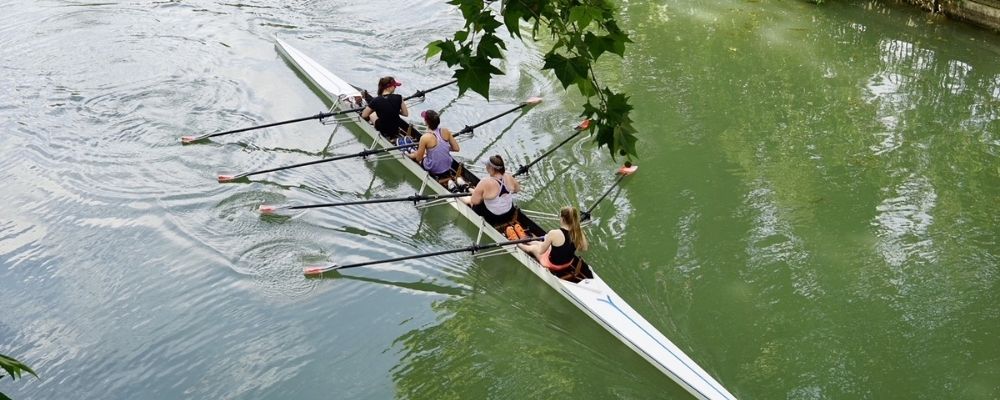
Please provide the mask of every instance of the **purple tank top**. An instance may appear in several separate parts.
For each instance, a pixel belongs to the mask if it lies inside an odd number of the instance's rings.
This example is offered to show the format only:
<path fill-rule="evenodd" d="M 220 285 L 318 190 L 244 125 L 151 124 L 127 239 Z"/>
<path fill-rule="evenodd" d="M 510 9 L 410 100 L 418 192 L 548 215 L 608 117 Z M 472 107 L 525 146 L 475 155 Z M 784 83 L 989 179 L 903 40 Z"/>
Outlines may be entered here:
<path fill-rule="evenodd" d="M 450 154 L 450 144 L 441 137 L 441 128 L 439 127 L 434 132 L 438 143 L 434 147 L 426 149 L 426 153 L 422 163 L 423 168 L 432 174 L 438 175 L 448 171 L 451 167 L 452 163 L 452 158 Z"/>

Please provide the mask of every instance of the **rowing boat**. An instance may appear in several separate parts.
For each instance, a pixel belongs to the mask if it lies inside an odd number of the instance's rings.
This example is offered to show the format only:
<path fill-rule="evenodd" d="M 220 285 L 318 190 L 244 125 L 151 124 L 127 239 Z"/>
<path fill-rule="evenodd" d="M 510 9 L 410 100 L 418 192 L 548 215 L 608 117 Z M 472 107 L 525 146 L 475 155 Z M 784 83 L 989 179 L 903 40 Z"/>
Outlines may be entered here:
<path fill-rule="evenodd" d="M 607 285 L 587 263 L 579 263 L 577 279 L 561 279 L 542 266 L 533 256 L 515 248 L 507 252 L 543 281 L 629 347 L 697 398 L 702 399 L 721 399 L 734 400 L 734 396 L 628 304 Z M 285 60 L 314 86 L 336 109 L 351 109 L 357 107 L 362 96 L 358 89 L 334 74 L 312 59 L 282 40 L 276 38 L 276 47 Z M 468 206 L 455 198 L 444 199 L 460 214 L 479 229 L 480 236 L 485 235 L 497 243 L 509 240 Z M 428 189 L 438 194 L 446 194 L 450 191 L 434 179 L 418 164 L 406 158 L 400 158 L 401 164 L 423 182 L 421 190 Z M 372 141 L 372 146 L 386 148 L 394 146 L 369 124 L 361 122 L 360 116 L 354 116 L 348 120 L 357 125 Z M 538 236 L 544 235 L 545 231 L 521 212 L 517 220 L 530 234 Z M 461 168 L 463 178 L 473 186 L 480 180 L 466 168 Z"/>

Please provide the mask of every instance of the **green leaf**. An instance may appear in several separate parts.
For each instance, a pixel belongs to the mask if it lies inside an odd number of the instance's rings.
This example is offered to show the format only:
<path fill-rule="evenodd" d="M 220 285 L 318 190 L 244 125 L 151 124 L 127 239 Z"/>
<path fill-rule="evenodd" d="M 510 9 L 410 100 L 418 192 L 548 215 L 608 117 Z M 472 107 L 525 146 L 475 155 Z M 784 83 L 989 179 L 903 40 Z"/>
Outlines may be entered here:
<path fill-rule="evenodd" d="M 454 76 L 458 81 L 460 95 L 464 93 L 469 88 L 489 100 L 489 92 L 490 82 L 492 75 L 503 75 L 503 72 L 491 64 L 489 59 L 482 57 L 473 58 L 470 63 L 455 71 Z"/>
<path fill-rule="evenodd" d="M 446 40 L 441 42 L 437 46 L 440 50 L 440 60 L 445 62 L 449 67 L 461 63 L 461 56 L 455 46 L 455 42 L 451 40 Z"/>
<path fill-rule="evenodd" d="M 512 37 L 516 37 L 522 40 L 520 32 L 520 19 L 523 13 L 519 8 L 512 8 L 511 5 L 520 3 L 516 2 L 505 2 L 503 13 L 504 24 Z"/>
<path fill-rule="evenodd" d="M 441 52 L 443 50 L 440 46 L 443 42 L 440 40 L 435 40 L 426 46 L 427 51 L 425 57 L 425 61 L 428 60 Z"/>
<path fill-rule="evenodd" d="M 582 31 L 590 25 L 592 21 L 601 19 L 602 10 L 596 7 L 585 5 L 578 5 L 571 8 L 568 19 L 570 23 L 576 24 L 577 28 Z"/>
<path fill-rule="evenodd" d="M 493 34 L 485 34 L 480 40 L 479 44 L 477 47 L 477 54 L 485 55 L 487 57 L 491 59 L 502 59 L 502 54 L 501 49 L 505 49 L 505 43 Z"/>
<path fill-rule="evenodd" d="M 483 0 L 452 0 L 447 3 L 457 6 L 461 10 L 464 19 L 468 22 L 474 21 L 476 16 L 483 10 L 484 4 Z"/>
<path fill-rule="evenodd" d="M 544 57 L 545 62 L 542 69 L 551 69 L 565 89 L 574 84 L 579 86 L 581 81 L 589 81 L 589 61 L 582 57 L 567 58 L 559 54 L 550 52 Z M 581 87 L 581 91 L 586 90 Z"/>
<path fill-rule="evenodd" d="M 598 36 L 588 31 L 584 36 L 583 40 L 588 50 L 588 52 L 595 60 L 599 58 L 601 54 L 609 50 L 613 45 L 612 40 L 606 36 Z"/>
<path fill-rule="evenodd" d="M 37 379 L 37 374 L 30 368 L 28 366 L 13 358 L 0 354 L 0 367 L 14 380 L 20 378 L 23 372 L 27 372 L 36 377 Z"/>
<path fill-rule="evenodd" d="M 629 123 L 615 127 L 614 132 L 614 137 L 615 147 L 620 155 L 631 157 L 636 155 L 636 144 L 638 140 L 633 133 L 635 132 Z"/>

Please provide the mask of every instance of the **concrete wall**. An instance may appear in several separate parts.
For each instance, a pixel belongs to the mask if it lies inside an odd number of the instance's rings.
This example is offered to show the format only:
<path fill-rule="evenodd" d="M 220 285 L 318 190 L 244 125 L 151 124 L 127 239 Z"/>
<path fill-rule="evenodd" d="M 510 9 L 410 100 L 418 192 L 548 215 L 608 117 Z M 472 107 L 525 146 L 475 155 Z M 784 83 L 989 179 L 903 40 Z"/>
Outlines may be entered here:
<path fill-rule="evenodd" d="M 1000 0 L 905 0 L 908 2 L 919 6 L 927 11 L 936 12 L 941 12 L 950 17 L 968 22 L 1000 32 Z"/>

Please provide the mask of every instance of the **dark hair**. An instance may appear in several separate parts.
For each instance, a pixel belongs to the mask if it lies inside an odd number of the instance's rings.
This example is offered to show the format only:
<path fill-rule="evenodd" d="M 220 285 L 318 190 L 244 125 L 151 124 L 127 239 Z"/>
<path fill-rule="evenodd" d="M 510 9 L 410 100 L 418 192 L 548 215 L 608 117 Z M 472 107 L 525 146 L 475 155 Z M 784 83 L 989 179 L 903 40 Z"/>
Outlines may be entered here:
<path fill-rule="evenodd" d="M 505 165 L 503 160 L 500 155 L 492 155 L 488 160 L 489 165 L 493 168 L 498 172 L 502 174 L 505 173 Z"/>
<path fill-rule="evenodd" d="M 395 79 L 391 76 L 381 77 L 378 83 L 378 90 L 377 95 L 381 96 L 386 88 L 395 83 Z"/>
<path fill-rule="evenodd" d="M 426 110 L 421 113 L 421 115 L 423 118 L 429 129 L 433 130 L 437 129 L 440 123 L 440 115 L 436 111 L 432 110 Z"/>

